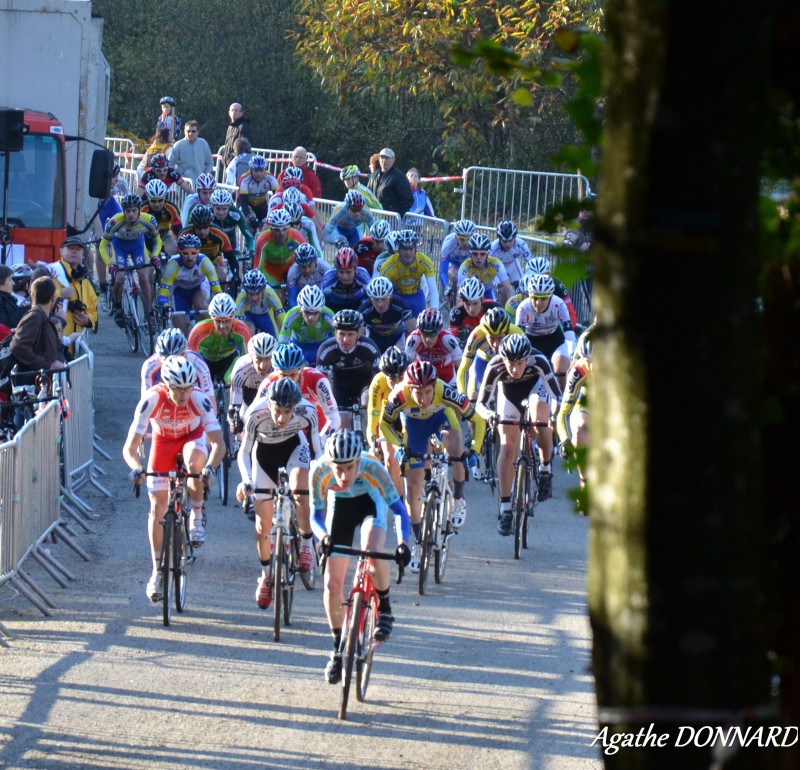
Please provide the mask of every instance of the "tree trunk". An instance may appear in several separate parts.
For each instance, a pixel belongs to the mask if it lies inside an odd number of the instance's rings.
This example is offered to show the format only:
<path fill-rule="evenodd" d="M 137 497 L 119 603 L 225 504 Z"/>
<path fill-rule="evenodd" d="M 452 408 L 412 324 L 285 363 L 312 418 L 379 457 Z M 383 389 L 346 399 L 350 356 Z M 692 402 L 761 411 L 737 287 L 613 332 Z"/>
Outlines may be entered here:
<path fill-rule="evenodd" d="M 675 746 L 680 729 L 736 724 L 743 709 L 770 707 L 770 685 L 760 580 L 763 531 L 759 500 L 757 420 L 759 367 L 755 339 L 757 212 L 770 2 L 755 7 L 741 0 L 717 5 L 712 26 L 699 22 L 696 3 L 646 0 L 609 0 L 607 7 L 606 127 L 597 216 L 595 302 L 598 318 L 590 462 L 591 518 L 589 601 L 594 638 L 593 661 L 601 723 L 609 736 L 653 727 L 655 734 L 669 734 L 662 748 L 624 748 L 605 758 L 607 768 L 710 768 L 711 748 Z M 725 767 L 771 767 L 767 748 L 740 751 Z"/>

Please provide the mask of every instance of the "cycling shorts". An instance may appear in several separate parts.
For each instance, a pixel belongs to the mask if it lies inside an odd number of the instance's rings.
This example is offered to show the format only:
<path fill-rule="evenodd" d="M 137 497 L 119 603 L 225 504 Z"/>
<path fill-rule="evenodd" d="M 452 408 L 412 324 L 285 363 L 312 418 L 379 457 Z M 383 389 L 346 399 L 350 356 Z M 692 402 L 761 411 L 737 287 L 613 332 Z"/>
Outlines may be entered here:
<path fill-rule="evenodd" d="M 543 380 L 538 379 L 531 389 L 515 387 L 508 388 L 506 383 L 500 383 L 497 393 L 497 413 L 500 420 L 517 420 L 526 412 L 521 402 L 527 398 L 531 414 L 535 414 L 535 404 L 539 402 L 549 403 L 550 394 Z"/>
<path fill-rule="evenodd" d="M 188 312 L 192 310 L 194 299 L 198 292 L 203 292 L 204 297 L 208 299 L 208 293 L 204 286 L 208 285 L 207 281 L 193 288 L 175 287 L 173 290 L 172 299 L 174 312 Z"/>
<path fill-rule="evenodd" d="M 127 258 L 131 259 L 133 266 L 137 267 L 141 267 L 145 265 L 145 242 L 143 237 L 138 239 L 132 240 L 112 239 L 112 244 L 114 256 L 114 264 L 121 268 L 127 266 Z"/>
<path fill-rule="evenodd" d="M 428 452 L 428 446 L 431 435 L 435 434 L 441 438 L 441 431 L 461 428 L 452 410 L 448 408 L 434 413 L 425 418 L 407 418 L 405 414 L 401 414 L 401 419 L 406 435 L 405 445 L 411 454 L 420 455 Z M 413 457 L 409 462 L 409 468 L 419 468 L 424 465 L 424 461 Z"/>
<path fill-rule="evenodd" d="M 379 511 L 374 500 L 368 495 L 361 495 L 356 497 L 344 497 L 334 496 L 332 504 L 329 505 L 326 520 L 326 528 L 330 534 L 332 543 L 336 545 L 352 546 L 356 529 L 361 525 L 362 535 L 362 542 L 366 540 L 369 530 L 374 526 L 386 531 L 387 527 L 387 508 L 385 504 L 381 506 Z M 333 554 L 338 557 L 342 555 Z"/>
<path fill-rule="evenodd" d="M 265 313 L 257 314 L 246 310 L 245 315 L 245 321 L 252 323 L 257 333 L 260 332 L 264 332 L 276 337 L 278 336 L 278 331 L 276 331 L 270 317 L 269 313 Z"/>
<path fill-rule="evenodd" d="M 181 453 L 187 466 L 192 453 L 195 449 L 200 450 L 206 458 L 208 454 L 208 448 L 205 430 L 200 426 L 185 436 L 174 439 L 168 439 L 154 433 L 148 465 L 148 470 L 152 472 L 168 472 L 176 469 L 176 456 Z M 147 476 L 147 489 L 152 492 L 169 489 L 169 479 L 165 477 L 157 477 Z"/>
<path fill-rule="evenodd" d="M 412 312 L 412 317 L 415 318 L 426 308 L 426 297 L 423 289 L 419 289 L 418 291 L 412 294 L 401 294 L 396 292 L 394 296 L 395 296 L 402 300 Z"/>
<path fill-rule="evenodd" d="M 286 441 L 276 444 L 256 443 L 253 457 L 254 487 L 268 489 L 275 489 L 278 483 L 279 469 L 284 466 L 289 474 L 296 468 L 303 468 L 308 469 L 310 461 L 309 447 L 306 441 L 300 439 L 299 435 L 295 435 Z M 256 501 L 271 499 L 271 493 L 255 493 Z"/>

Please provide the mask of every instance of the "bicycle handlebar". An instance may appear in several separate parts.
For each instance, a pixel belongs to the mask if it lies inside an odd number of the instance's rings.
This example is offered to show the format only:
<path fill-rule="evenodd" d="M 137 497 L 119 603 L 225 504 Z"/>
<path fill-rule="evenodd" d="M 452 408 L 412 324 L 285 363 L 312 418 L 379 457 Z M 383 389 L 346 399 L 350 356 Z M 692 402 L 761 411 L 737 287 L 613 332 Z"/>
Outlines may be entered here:
<path fill-rule="evenodd" d="M 380 552 L 358 549 L 342 545 L 336 544 L 331 546 L 329 553 L 324 554 L 320 562 L 320 568 L 321 574 L 325 573 L 328 556 L 336 554 L 357 556 L 360 558 L 367 558 L 391 561 L 396 561 L 398 568 L 398 575 L 396 583 L 401 584 L 404 573 L 404 568 L 402 564 L 397 561 L 394 553 Z"/>
<path fill-rule="evenodd" d="M 207 499 L 208 493 L 208 478 L 201 473 L 193 473 L 175 470 L 176 471 L 158 472 L 144 471 L 142 474 L 143 477 L 149 476 L 154 477 L 178 478 L 182 480 L 190 478 L 199 478 L 204 480 L 204 499 Z M 133 484 L 133 489 L 136 499 L 140 498 L 141 492 L 141 485 L 137 483 Z"/>

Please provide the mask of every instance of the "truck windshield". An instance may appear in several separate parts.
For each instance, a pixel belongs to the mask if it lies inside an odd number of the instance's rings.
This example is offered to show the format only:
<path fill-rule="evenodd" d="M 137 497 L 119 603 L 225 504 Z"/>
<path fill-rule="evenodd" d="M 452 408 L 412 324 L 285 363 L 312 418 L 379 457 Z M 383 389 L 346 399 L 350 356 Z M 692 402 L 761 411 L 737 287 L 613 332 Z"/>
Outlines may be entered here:
<path fill-rule="evenodd" d="M 4 154 L 0 159 L 0 219 L 3 212 L 5 193 L 3 186 L 6 162 L 10 160 L 8 195 L 8 224 L 20 227 L 58 229 L 65 227 L 64 219 L 62 142 L 56 136 L 27 134 L 24 139 L 23 151 Z"/>

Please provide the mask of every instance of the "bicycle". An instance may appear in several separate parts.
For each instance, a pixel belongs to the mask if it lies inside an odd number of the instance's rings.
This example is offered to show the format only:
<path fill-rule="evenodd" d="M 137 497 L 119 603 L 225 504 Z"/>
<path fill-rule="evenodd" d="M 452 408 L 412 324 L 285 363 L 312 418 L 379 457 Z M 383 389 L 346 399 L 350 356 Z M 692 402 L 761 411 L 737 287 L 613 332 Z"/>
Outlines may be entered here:
<path fill-rule="evenodd" d="M 339 412 L 344 412 L 351 415 L 352 425 L 352 430 L 356 432 L 360 435 L 363 447 L 369 446 L 366 439 L 366 423 L 365 419 L 364 408 L 359 399 L 348 405 L 338 405 Z"/>
<path fill-rule="evenodd" d="M 189 518 L 192 511 L 185 482 L 188 478 L 203 478 L 201 474 L 186 472 L 182 454 L 177 454 L 176 469 L 166 472 L 144 472 L 145 476 L 164 477 L 169 478 L 169 495 L 167 509 L 160 523 L 163 527 L 163 538 L 160 556 L 162 583 L 162 607 L 163 625 L 170 626 L 173 598 L 176 610 L 180 613 L 184 611 L 186 604 L 187 566 L 195 561 L 194 551 L 189 541 Z M 141 493 L 141 486 L 137 483 L 133 488 L 137 499 Z M 204 500 L 207 499 L 208 487 L 204 481 Z"/>
<path fill-rule="evenodd" d="M 490 488 L 490 491 L 493 497 L 498 484 L 497 465 L 497 461 L 499 453 L 499 437 L 497 433 L 496 423 L 493 419 L 487 428 L 482 451 L 484 468 L 483 483 L 488 484 Z"/>
<path fill-rule="evenodd" d="M 226 453 L 216 471 L 220 498 L 222 505 L 227 507 L 229 496 L 229 482 L 230 468 L 236 461 L 236 455 L 238 451 L 238 437 L 232 438 L 227 416 L 229 396 L 228 388 L 221 378 L 217 378 L 214 383 L 217 406 L 217 414 L 226 448 Z"/>
<path fill-rule="evenodd" d="M 124 328 L 130 349 L 135 353 L 141 348 L 146 357 L 150 356 L 154 350 L 156 336 L 157 332 L 154 318 L 151 319 L 152 311 L 148 314 L 145 309 L 138 271 L 152 267 L 149 263 L 139 266 L 111 266 L 111 272 L 114 277 L 119 270 L 124 273 L 121 305 L 124 317 Z"/>
<path fill-rule="evenodd" d="M 374 639 L 375 628 L 377 623 L 379 599 L 372 578 L 372 572 L 368 559 L 396 560 L 394 554 L 362 550 L 340 545 L 333 545 L 328 555 L 338 554 L 358 556 L 358 560 L 350 592 L 345 604 L 347 608 L 342 628 L 342 636 L 338 650 L 343 662 L 339 710 L 338 718 L 344 720 L 346 715 L 354 665 L 356 669 L 356 695 L 359 702 L 365 702 L 375 652 L 381 642 Z M 398 585 L 402 580 L 404 570 L 402 565 L 398 563 Z M 326 561 L 322 566 L 323 573 Z"/>

